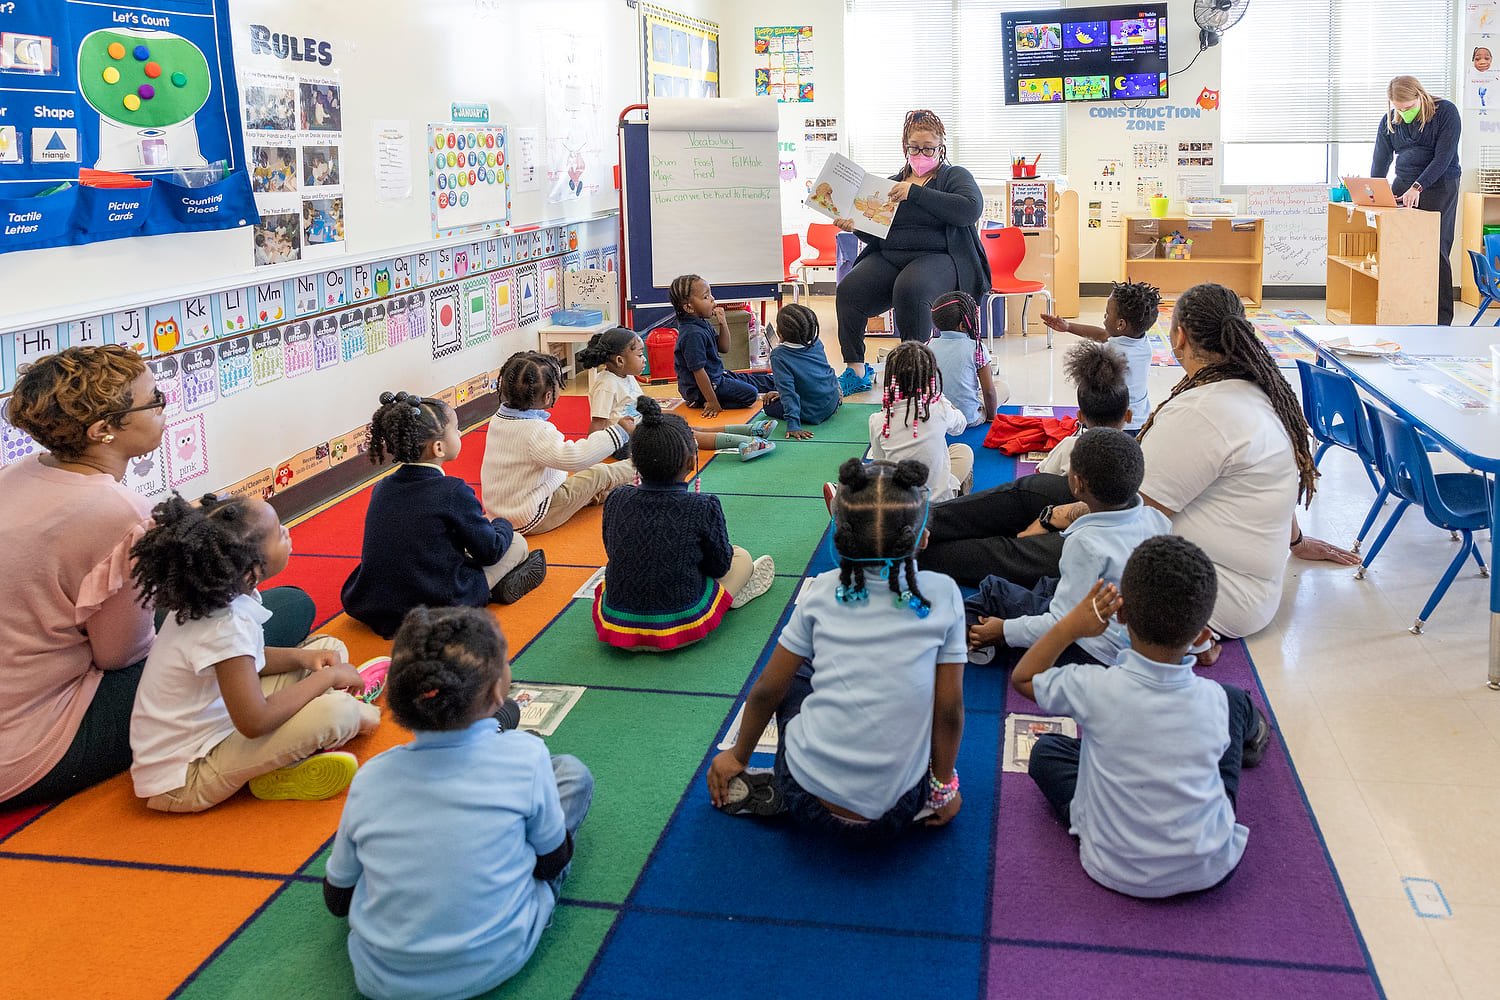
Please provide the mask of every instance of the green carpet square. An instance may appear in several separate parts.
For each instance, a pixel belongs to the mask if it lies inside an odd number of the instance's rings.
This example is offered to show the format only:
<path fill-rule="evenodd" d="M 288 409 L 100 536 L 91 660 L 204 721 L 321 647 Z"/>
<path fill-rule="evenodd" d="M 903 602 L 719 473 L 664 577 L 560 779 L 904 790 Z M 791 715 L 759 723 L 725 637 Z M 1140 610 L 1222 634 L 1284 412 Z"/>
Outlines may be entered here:
<path fill-rule="evenodd" d="M 875 404 L 856 404 L 846 403 L 828 420 L 821 424 L 804 427 L 814 433 L 813 441 L 832 442 L 848 442 L 869 444 L 869 432 L 868 423 L 870 415 L 878 410 L 879 406 Z"/>
<path fill-rule="evenodd" d="M 779 441 L 775 453 L 750 462 L 741 462 L 734 456 L 717 455 L 705 468 L 702 475 L 702 487 L 705 492 L 760 495 L 821 497 L 822 483 L 836 479 L 838 466 L 848 457 L 863 457 L 869 443 L 814 441 Z"/>
<path fill-rule="evenodd" d="M 698 643 L 667 653 L 632 653 L 607 646 L 598 640 L 592 620 L 591 601 L 576 600 L 512 662 L 514 677 L 527 681 L 736 695 L 754 666 L 795 591 L 797 581 L 779 578 L 768 593 L 739 609 L 729 609 L 718 629 Z M 801 572 L 806 556 L 792 572 Z"/>
<path fill-rule="evenodd" d="M 829 522 L 826 505 L 822 498 L 801 498 L 725 495 L 720 497 L 728 525 L 731 543 L 747 549 L 754 558 L 768 554 L 774 558 L 778 575 L 801 575 L 807 567 L 811 553 L 821 541 Z"/>
<path fill-rule="evenodd" d="M 612 903 L 624 902 L 678 803 L 734 707 L 733 699 L 614 691 L 591 690 L 584 694 L 554 735 L 546 739 L 553 753 L 573 754 L 592 770 L 596 784 L 591 810 L 578 835 L 573 866 L 563 889 L 563 898 Z"/>
<path fill-rule="evenodd" d="M 254 1000 L 274 996 L 281 1000 L 359 998 L 346 948 L 348 922 L 330 915 L 324 905 L 320 885 L 294 882 L 180 993 L 181 997 L 220 1000 Z M 486 997 L 567 998 L 575 992 L 616 916 L 612 911 L 562 905 L 556 909 L 551 927 L 544 933 L 537 950 L 521 972 Z"/>

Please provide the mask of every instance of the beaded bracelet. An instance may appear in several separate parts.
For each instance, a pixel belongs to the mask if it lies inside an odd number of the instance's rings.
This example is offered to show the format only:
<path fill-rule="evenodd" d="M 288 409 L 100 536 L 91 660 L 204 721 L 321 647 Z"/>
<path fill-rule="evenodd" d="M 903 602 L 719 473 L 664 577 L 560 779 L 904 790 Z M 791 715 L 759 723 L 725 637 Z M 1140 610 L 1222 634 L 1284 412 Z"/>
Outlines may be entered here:
<path fill-rule="evenodd" d="M 927 807 L 935 811 L 940 810 L 948 805 L 957 795 L 959 791 L 959 780 L 958 773 L 955 767 L 951 780 L 945 783 L 940 781 L 929 771 Z"/>

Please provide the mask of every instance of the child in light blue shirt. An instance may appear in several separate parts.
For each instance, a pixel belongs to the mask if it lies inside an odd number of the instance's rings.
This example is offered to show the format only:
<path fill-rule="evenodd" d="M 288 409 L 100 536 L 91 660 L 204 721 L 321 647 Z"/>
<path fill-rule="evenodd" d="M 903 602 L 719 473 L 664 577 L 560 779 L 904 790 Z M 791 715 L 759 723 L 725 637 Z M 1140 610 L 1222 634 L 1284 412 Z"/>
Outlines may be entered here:
<path fill-rule="evenodd" d="M 1081 740 L 1047 733 L 1032 747 L 1029 774 L 1070 833 L 1078 838 L 1082 865 L 1091 878 L 1112 890 L 1142 898 L 1157 898 L 1218 887 L 1241 861 L 1250 831 L 1235 818 L 1241 770 L 1259 765 L 1270 739 L 1270 724 L 1245 691 L 1196 675 L 1187 648 L 1211 635 L 1207 625 L 1217 594 L 1216 571 L 1206 554 L 1190 540 L 1168 535 L 1142 542 L 1126 564 L 1120 586 L 1098 580 L 1020 660 L 1012 675 L 1012 686 L 1048 714 L 1072 716 L 1082 728 Z M 1108 667 L 1080 662 L 1053 666 L 1074 643 L 1100 634 L 1114 616 L 1129 629 L 1131 646 Z"/>
<path fill-rule="evenodd" d="M 511 678 L 504 640 L 491 614 L 475 608 L 415 609 L 409 613 L 396 636 L 386 693 L 396 719 L 416 734 L 412 741 L 367 761 L 352 783 L 328 865 L 323 889 L 330 912 L 350 919 L 348 949 L 359 991 L 376 1000 L 395 997 L 464 998 L 491 990 L 520 971 L 535 949 L 550 918 L 573 853 L 574 836 L 588 810 L 594 786 L 591 774 L 575 757 L 549 757 L 545 743 L 526 732 L 499 730 L 495 716 L 506 700 Z"/>
<path fill-rule="evenodd" d="M 1143 503 L 1138 492 L 1145 472 L 1141 446 L 1126 433 L 1106 427 L 1086 431 L 1073 450 L 1068 478 L 1072 494 L 1090 509 L 1065 530 L 1058 578 L 1043 578 L 1030 590 L 995 575 L 982 580 L 977 595 L 968 599 L 970 660 L 976 663 L 989 663 L 995 646 L 1032 647 L 1099 579 L 1117 582 L 1132 551 L 1149 537 L 1171 533 L 1171 522 L 1158 510 Z M 1112 663 L 1129 642 L 1124 625 L 1115 624 L 1099 635 L 1083 638 L 1072 656 L 1103 664 Z M 1044 529 L 1051 530 L 1048 507 L 1039 520 Z"/>
<path fill-rule="evenodd" d="M 1157 321 L 1161 296 L 1157 288 L 1145 282 L 1116 282 L 1107 303 L 1102 327 L 1082 324 L 1047 314 L 1042 315 L 1041 320 L 1053 330 L 1068 333 L 1109 346 L 1123 355 L 1127 363 L 1126 378 L 1129 391 L 1131 416 L 1125 430 L 1135 432 L 1146 423 L 1151 411 L 1147 382 L 1154 349 L 1147 333 Z"/>
<path fill-rule="evenodd" d="M 936 358 L 942 377 L 943 394 L 965 417 L 969 428 L 992 422 L 997 406 L 1010 396 L 1003 383 L 998 386 L 990 367 L 990 359 L 979 337 L 978 307 L 973 297 L 961 290 L 939 295 L 932 305 L 933 337 L 927 344 Z"/>

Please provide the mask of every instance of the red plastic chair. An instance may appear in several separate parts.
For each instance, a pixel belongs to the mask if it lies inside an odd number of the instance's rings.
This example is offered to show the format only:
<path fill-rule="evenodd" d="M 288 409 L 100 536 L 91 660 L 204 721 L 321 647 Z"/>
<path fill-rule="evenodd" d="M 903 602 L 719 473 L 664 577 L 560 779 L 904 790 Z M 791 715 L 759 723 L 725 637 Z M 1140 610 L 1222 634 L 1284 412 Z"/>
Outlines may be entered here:
<path fill-rule="evenodd" d="M 794 303 L 798 301 L 798 291 L 806 282 L 798 263 L 802 256 L 802 247 L 801 238 L 794 234 L 783 234 L 783 253 L 785 274 L 781 284 L 792 285 L 792 298 Z"/>
<path fill-rule="evenodd" d="M 1026 254 L 1025 236 L 1019 228 L 1010 226 L 981 231 L 981 243 L 989 264 L 992 288 L 981 304 L 982 329 L 985 331 L 989 348 L 992 354 L 995 325 L 995 305 L 999 305 L 999 326 L 1004 335 L 1004 307 L 1008 298 L 1016 295 L 1024 296 L 1021 318 L 1022 336 L 1026 336 L 1026 319 L 1031 295 L 1039 294 L 1045 297 L 1049 313 L 1054 309 L 1054 297 L 1041 281 L 1020 279 L 1015 275 Z M 1047 348 L 1052 349 L 1052 330 L 1047 328 Z"/>
<path fill-rule="evenodd" d="M 837 236 L 840 231 L 837 226 L 831 223 L 811 223 L 808 228 L 806 236 L 807 243 L 816 250 L 816 255 L 812 260 L 803 259 L 802 268 L 817 267 L 834 268 L 837 263 Z"/>

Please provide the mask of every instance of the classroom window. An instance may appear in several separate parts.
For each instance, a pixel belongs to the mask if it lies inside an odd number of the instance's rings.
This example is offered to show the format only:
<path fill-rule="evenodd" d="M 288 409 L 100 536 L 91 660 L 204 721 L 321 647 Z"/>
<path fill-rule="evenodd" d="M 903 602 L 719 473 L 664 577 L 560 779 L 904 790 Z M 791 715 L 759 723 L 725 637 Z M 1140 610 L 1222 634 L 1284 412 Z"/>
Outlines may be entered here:
<path fill-rule="evenodd" d="M 999 27 L 1002 12 L 1037 8 L 1036 0 L 850 0 L 846 23 L 846 104 L 850 157 L 870 170 L 894 172 L 901 165 L 900 136 L 904 113 L 914 108 L 930 108 L 942 118 L 949 134 L 949 158 L 981 178 L 1009 178 L 1012 156 L 1040 157 L 1040 173 L 1055 174 L 1066 171 L 1065 114 L 1063 107 L 1007 107 L 1004 103 L 1003 59 Z"/>
<path fill-rule="evenodd" d="M 1368 173 L 1375 132 L 1387 104 L 1386 86 L 1393 75 L 1414 75 L 1436 97 L 1462 102 L 1462 93 L 1456 88 L 1453 4 L 1414 4 L 1409 0 L 1346 0 L 1322 5 L 1301 0 L 1256 0 L 1222 41 L 1221 116 L 1225 155 L 1225 184 L 1324 183 L 1344 174 Z"/>

